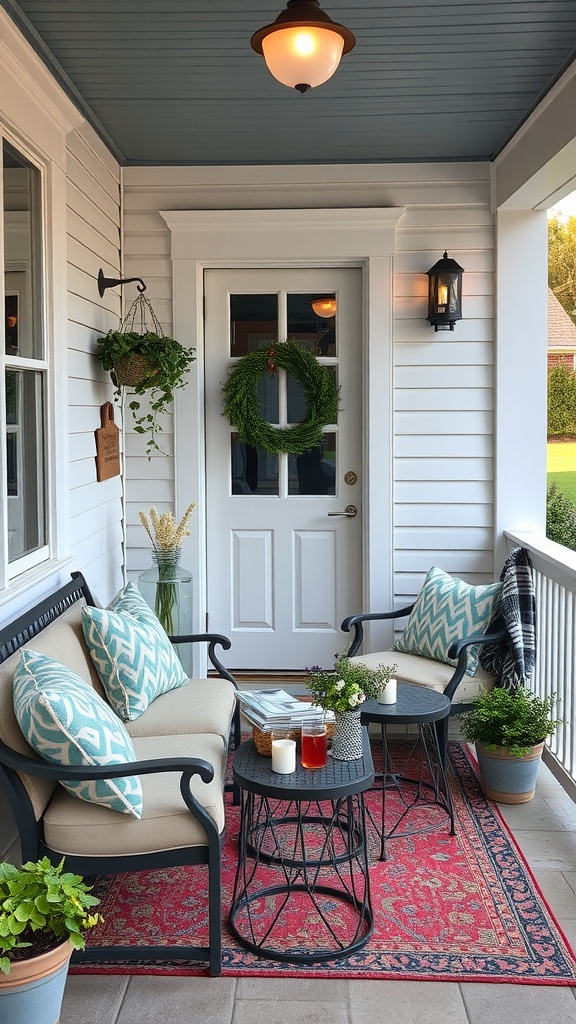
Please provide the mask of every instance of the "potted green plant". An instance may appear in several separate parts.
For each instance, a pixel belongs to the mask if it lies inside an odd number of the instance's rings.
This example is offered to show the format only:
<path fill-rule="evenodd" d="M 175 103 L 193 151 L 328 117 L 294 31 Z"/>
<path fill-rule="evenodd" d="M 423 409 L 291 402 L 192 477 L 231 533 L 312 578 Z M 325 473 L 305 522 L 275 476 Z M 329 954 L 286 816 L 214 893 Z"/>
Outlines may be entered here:
<path fill-rule="evenodd" d="M 123 387 L 130 387 L 138 397 L 149 392 L 149 411 L 141 412 L 140 402 L 137 397 L 128 403 L 133 414 L 136 433 L 148 434 L 147 451 L 148 457 L 153 450 L 161 452 L 156 436 L 160 429 L 158 418 L 172 403 L 175 390 L 185 386 L 184 375 L 195 358 L 195 351 L 184 346 L 173 338 L 150 331 L 139 333 L 135 331 L 111 330 L 97 341 L 98 347 L 96 355 L 104 369 L 109 371 L 116 390 L 115 396 L 117 400 L 121 397 Z"/>
<path fill-rule="evenodd" d="M 306 684 L 312 695 L 314 703 L 324 709 L 333 711 L 335 715 L 335 728 L 332 743 L 332 755 L 339 760 L 351 760 L 362 756 L 362 740 L 360 716 L 360 707 L 365 700 L 378 697 L 397 669 L 396 665 L 391 666 L 379 665 L 374 669 L 351 659 L 345 653 L 336 655 L 333 670 L 326 670 L 314 665 L 308 672 Z"/>
<path fill-rule="evenodd" d="M 101 915 L 93 910 L 100 903 L 79 875 L 64 871 L 64 858 L 56 867 L 45 857 L 35 862 L 27 862 L 20 868 L 8 862 L 0 863 L 0 1019 L 15 1024 L 55 1024 L 58 1020 L 72 950 L 85 948 L 84 932 L 102 921 Z"/>
<path fill-rule="evenodd" d="M 546 738 L 554 733 L 560 721 L 551 719 L 556 694 L 542 698 L 526 687 L 521 686 L 515 689 L 495 688 L 483 691 L 473 700 L 473 709 L 461 716 L 462 734 L 467 741 L 476 745 L 481 781 L 485 794 L 492 799 L 505 803 L 524 803 L 534 797 L 538 769 Z"/>

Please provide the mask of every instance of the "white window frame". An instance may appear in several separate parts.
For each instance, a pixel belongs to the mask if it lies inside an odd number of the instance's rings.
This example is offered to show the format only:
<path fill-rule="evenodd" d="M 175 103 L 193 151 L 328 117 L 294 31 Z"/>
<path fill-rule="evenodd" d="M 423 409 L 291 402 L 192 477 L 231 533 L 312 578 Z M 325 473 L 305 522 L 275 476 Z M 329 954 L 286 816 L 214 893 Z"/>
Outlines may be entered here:
<path fill-rule="evenodd" d="M 47 165 L 37 158 L 21 140 L 16 139 L 0 125 L 0 184 L 3 190 L 4 172 L 2 156 L 4 140 L 35 167 L 40 175 L 39 201 L 40 205 L 40 256 L 42 291 L 39 305 L 41 309 L 41 358 L 31 358 L 5 355 L 4 294 L 5 290 L 4 213 L 4 201 L 0 210 L 0 270 L 2 318 L 2 326 L 0 330 L 0 377 L 2 384 L 0 391 L 0 478 L 2 482 L 0 513 L 0 594 L 10 589 L 27 574 L 49 563 L 51 554 L 51 471 L 50 418 L 49 413 L 52 384 L 50 369 L 50 356 L 52 349 L 48 335 L 47 296 L 48 255 L 47 238 Z M 44 374 L 42 416 L 44 471 L 43 492 L 46 544 L 14 560 L 9 562 L 8 499 L 6 482 L 7 464 L 7 440 L 5 375 L 6 369 L 30 370 Z"/>

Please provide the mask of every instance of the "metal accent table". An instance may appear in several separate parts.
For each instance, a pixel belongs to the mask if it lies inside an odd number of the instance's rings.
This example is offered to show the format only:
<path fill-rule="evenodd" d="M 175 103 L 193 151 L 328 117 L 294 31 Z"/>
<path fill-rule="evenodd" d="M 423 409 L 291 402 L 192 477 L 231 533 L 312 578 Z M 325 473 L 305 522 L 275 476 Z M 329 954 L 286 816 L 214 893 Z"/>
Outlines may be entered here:
<path fill-rule="evenodd" d="M 353 761 L 339 761 L 329 756 L 327 766 L 321 769 L 305 769 L 298 764 L 295 772 L 285 776 L 272 771 L 270 758 L 259 755 L 252 740 L 242 744 L 236 752 L 233 767 L 234 779 L 241 789 L 241 815 L 238 862 L 229 925 L 242 946 L 261 957 L 305 964 L 336 959 L 355 952 L 365 945 L 373 931 L 364 799 L 363 793 L 374 785 L 374 771 L 367 730 L 363 730 L 363 757 Z"/>
<path fill-rule="evenodd" d="M 454 815 L 446 767 L 445 750 L 441 750 L 435 723 L 445 719 L 450 713 L 451 702 L 445 695 L 416 685 L 399 683 L 397 690 L 398 695 L 396 704 L 381 704 L 374 700 L 368 700 L 361 707 L 361 724 L 376 723 L 380 726 L 383 764 L 382 783 L 382 814 L 379 832 L 381 841 L 380 860 L 386 860 L 386 843 L 389 839 L 432 831 L 449 822 L 451 835 L 455 834 Z M 418 778 L 411 778 L 403 774 L 392 761 L 386 728 L 394 724 L 418 726 L 418 735 L 404 762 L 404 767 L 419 752 Z M 416 828 L 400 830 L 413 810 L 424 805 L 437 806 L 446 813 L 437 820 Z M 395 824 L 387 830 L 386 814 L 387 808 L 387 790 L 396 789 L 404 809 Z M 428 774 L 424 778 L 425 767 Z"/>

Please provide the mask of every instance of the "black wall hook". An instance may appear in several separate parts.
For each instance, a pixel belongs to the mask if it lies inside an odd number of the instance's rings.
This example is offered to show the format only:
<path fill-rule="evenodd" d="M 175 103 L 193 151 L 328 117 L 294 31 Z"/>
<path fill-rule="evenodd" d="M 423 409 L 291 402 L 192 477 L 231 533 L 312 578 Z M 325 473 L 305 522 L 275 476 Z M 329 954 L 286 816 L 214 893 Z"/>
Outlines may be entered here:
<path fill-rule="evenodd" d="M 146 290 L 146 286 L 141 278 L 137 277 L 126 279 L 109 278 L 105 277 L 102 269 L 100 269 L 98 275 L 98 289 L 100 297 L 104 296 L 104 291 L 108 288 L 133 282 L 139 282 L 138 286 L 138 291 L 141 293 Z"/>

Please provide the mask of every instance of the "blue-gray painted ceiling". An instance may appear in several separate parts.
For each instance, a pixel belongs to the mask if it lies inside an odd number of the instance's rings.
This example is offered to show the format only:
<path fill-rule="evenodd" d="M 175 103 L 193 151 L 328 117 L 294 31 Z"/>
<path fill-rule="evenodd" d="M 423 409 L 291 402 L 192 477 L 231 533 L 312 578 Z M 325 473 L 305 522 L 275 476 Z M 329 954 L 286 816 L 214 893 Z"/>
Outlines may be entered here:
<path fill-rule="evenodd" d="M 41 0 L 0 1 L 52 69 L 123 164 L 265 164 L 467 160 L 492 159 L 576 56 L 576 0 L 365 0 L 322 0 L 321 8 L 356 34 L 357 44 L 328 83 L 301 96 L 276 82 L 250 46 L 252 32 L 273 20 L 285 5 L 281 0 Z"/>

